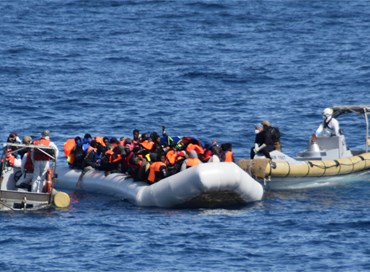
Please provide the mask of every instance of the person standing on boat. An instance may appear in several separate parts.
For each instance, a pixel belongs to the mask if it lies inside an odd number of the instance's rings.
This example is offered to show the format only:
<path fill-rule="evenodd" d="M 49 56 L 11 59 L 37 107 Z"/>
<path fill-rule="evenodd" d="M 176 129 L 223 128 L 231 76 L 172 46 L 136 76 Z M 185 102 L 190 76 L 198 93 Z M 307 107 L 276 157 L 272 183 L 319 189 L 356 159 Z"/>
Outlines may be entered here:
<path fill-rule="evenodd" d="M 322 113 L 323 117 L 323 121 L 320 125 L 316 131 L 315 135 L 318 136 L 330 137 L 331 136 L 338 136 L 342 133 L 340 133 L 339 122 L 332 116 L 333 114 L 333 109 L 329 108 L 326 108 Z"/>
<path fill-rule="evenodd" d="M 50 130 L 44 130 L 41 135 L 40 139 L 33 142 L 34 145 L 39 145 L 48 147 L 52 147 L 55 151 L 54 154 L 46 154 L 45 155 L 46 151 L 43 152 L 39 150 L 34 149 L 32 156 L 33 160 L 34 171 L 32 181 L 32 192 L 42 192 L 44 185 L 47 171 L 50 165 L 50 160 L 52 160 L 52 157 L 55 157 L 55 161 L 58 157 L 59 153 L 57 146 L 50 140 Z"/>

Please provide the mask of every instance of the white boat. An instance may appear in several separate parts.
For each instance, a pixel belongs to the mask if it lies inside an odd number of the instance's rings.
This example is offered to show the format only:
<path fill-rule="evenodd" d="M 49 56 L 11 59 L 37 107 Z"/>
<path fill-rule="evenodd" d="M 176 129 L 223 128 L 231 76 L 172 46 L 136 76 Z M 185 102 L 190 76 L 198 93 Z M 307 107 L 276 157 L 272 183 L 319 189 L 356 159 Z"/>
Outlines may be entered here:
<path fill-rule="evenodd" d="M 218 162 L 205 163 L 185 170 L 161 180 L 151 185 L 146 182 L 139 181 L 134 181 L 130 176 L 120 173 L 112 173 L 105 177 L 104 172 L 96 170 L 88 171 L 77 185 L 82 170 L 71 169 L 67 166 L 58 166 L 58 179 L 57 188 L 68 190 L 81 190 L 87 192 L 109 195 L 126 200 L 138 206 L 157 207 L 169 208 L 174 207 L 224 207 L 249 203 L 261 200 L 263 196 L 263 186 L 253 179 L 244 171 L 234 163 Z"/>
<path fill-rule="evenodd" d="M 344 135 L 325 137 L 310 138 L 308 149 L 297 154 L 296 158 L 292 158 L 282 152 L 274 151 L 270 153 L 272 160 L 267 159 L 263 157 L 257 157 L 252 160 L 245 159 L 238 161 L 238 165 L 253 177 L 270 190 L 292 190 L 336 185 L 348 182 L 361 181 L 365 179 L 370 180 L 370 155 L 369 148 L 370 142 L 369 125 L 370 105 L 357 105 L 353 106 L 337 106 L 333 107 L 333 117 L 336 118 L 343 115 L 352 113 L 362 115 L 365 119 L 366 126 L 365 141 L 365 148 L 358 150 L 351 150 L 347 147 Z"/>
<path fill-rule="evenodd" d="M 3 147 L 3 154 L 1 162 L 0 195 L 0 211 L 19 211 L 40 210 L 54 208 L 65 208 L 69 206 L 70 199 L 67 193 L 57 191 L 52 187 L 56 180 L 55 167 L 56 163 L 55 158 L 55 151 L 51 148 L 38 145 L 28 145 L 22 144 L 6 143 Z M 49 156 L 52 163 L 49 173 L 48 180 L 48 189 L 44 192 L 31 192 L 29 184 L 22 186 L 16 186 L 17 182 L 21 179 L 25 182 L 24 184 L 29 183 L 32 179 L 32 173 L 24 171 L 22 163 L 22 159 L 15 158 L 21 154 L 24 156 L 23 163 L 27 155 L 25 155 L 28 151 L 33 152 L 34 150 L 38 150 Z"/>

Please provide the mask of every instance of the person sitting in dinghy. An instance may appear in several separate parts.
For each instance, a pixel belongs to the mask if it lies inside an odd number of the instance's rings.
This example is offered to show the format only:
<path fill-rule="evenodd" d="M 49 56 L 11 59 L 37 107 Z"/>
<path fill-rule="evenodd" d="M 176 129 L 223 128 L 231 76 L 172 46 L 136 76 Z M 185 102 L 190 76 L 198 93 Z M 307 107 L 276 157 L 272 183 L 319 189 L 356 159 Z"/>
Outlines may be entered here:
<path fill-rule="evenodd" d="M 197 152 L 195 150 L 191 150 L 189 153 L 189 157 L 187 159 L 186 158 L 182 164 L 181 168 L 181 172 L 182 171 L 186 169 L 191 167 L 196 166 L 202 163 L 198 157 Z"/>
<path fill-rule="evenodd" d="M 221 154 L 221 161 L 224 162 L 235 162 L 235 161 L 232 150 L 232 144 L 230 143 L 223 143 L 225 144 L 221 144 L 222 153 Z"/>
<path fill-rule="evenodd" d="M 315 135 L 318 137 L 324 137 L 337 136 L 341 135 L 340 127 L 339 126 L 339 122 L 332 116 L 333 114 L 333 109 L 329 108 L 326 108 L 322 113 L 323 117 L 323 121 L 320 125 L 316 131 Z"/>
<path fill-rule="evenodd" d="M 262 153 L 266 158 L 271 159 L 270 152 L 274 150 L 275 149 L 274 144 L 271 138 L 269 133 L 266 133 L 266 131 L 262 125 L 263 124 L 256 124 L 255 129 L 256 136 L 255 139 L 255 143 L 254 147 L 251 148 L 250 154 L 250 158 L 253 159 L 257 153 Z"/>
<path fill-rule="evenodd" d="M 147 179 L 150 184 L 152 184 L 159 181 L 164 178 L 165 178 L 169 175 L 166 163 L 166 158 L 165 154 L 161 154 L 156 158 L 160 158 L 158 160 L 151 163 L 149 170 L 148 178 Z"/>

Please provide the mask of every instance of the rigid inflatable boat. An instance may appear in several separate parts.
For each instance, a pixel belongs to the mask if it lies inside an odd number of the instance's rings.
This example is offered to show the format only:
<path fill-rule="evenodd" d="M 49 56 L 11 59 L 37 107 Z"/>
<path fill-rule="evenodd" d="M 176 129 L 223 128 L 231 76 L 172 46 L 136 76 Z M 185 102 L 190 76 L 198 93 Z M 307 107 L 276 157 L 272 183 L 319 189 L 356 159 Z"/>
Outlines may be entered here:
<path fill-rule="evenodd" d="M 369 124 L 370 106 L 362 105 L 357 106 L 341 106 L 333 107 L 333 116 L 338 117 L 344 114 L 352 113 L 356 113 L 364 116 L 366 125 L 365 149 L 355 151 L 351 150 L 347 147 L 344 135 L 325 137 L 311 137 L 309 143 L 307 150 L 299 153 L 295 159 L 281 152 L 275 150 L 270 153 L 272 160 L 267 159 L 263 157 L 257 157 L 252 160 L 243 159 L 238 161 L 238 165 L 267 188 L 271 190 L 287 190 L 294 189 L 311 188 L 334 185 L 345 182 L 361 181 L 365 178 L 370 179 L 370 176 L 364 177 L 370 173 L 370 156 L 369 147 L 370 143 L 369 130 Z"/>
<path fill-rule="evenodd" d="M 53 148 L 36 145 L 28 145 L 22 144 L 6 143 L 3 147 L 3 154 L 1 162 L 0 195 L 0 211 L 30 211 L 47 209 L 52 208 L 65 208 L 69 206 L 70 199 L 67 193 L 56 191 L 53 187 L 56 180 L 55 164 L 56 166 L 55 151 Z M 50 157 L 50 167 L 46 176 L 46 184 L 44 192 L 31 192 L 31 184 L 33 173 L 25 169 L 25 165 L 26 157 L 31 155 L 36 150 L 45 154 Z M 24 159 L 21 159 L 21 154 Z"/>
<path fill-rule="evenodd" d="M 105 177 L 104 172 L 96 170 L 89 171 L 85 174 L 80 182 L 78 182 L 82 170 L 71 169 L 67 166 L 62 166 L 58 167 L 58 179 L 57 188 L 71 190 L 79 190 L 92 193 L 111 195 L 128 201 L 138 206 L 165 207 L 183 207 L 187 208 L 206 207 L 224 207 L 249 203 L 261 200 L 263 196 L 263 186 L 254 179 L 234 163 L 220 162 L 214 162 L 210 163 L 205 163 L 185 170 L 161 180 L 151 185 L 146 182 L 139 181 L 135 181 L 128 175 L 120 173 L 112 173 Z"/>

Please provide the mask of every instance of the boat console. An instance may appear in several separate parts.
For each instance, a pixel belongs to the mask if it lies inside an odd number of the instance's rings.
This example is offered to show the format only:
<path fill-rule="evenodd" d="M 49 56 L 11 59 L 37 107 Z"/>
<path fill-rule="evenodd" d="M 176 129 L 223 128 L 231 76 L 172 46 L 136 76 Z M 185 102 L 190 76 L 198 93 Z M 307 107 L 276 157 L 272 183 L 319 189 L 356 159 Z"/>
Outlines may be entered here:
<path fill-rule="evenodd" d="M 310 139 L 307 150 L 298 153 L 296 160 L 332 160 L 349 157 L 353 156 L 352 152 L 348 149 L 346 144 L 344 134 L 339 136 L 323 137 L 317 137 L 314 139 Z"/>

